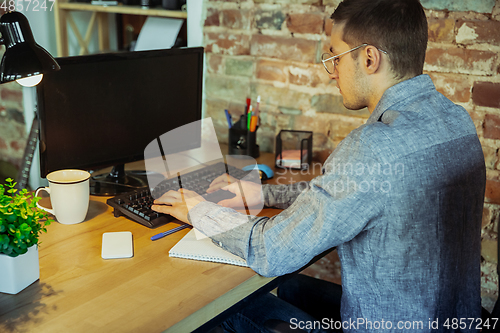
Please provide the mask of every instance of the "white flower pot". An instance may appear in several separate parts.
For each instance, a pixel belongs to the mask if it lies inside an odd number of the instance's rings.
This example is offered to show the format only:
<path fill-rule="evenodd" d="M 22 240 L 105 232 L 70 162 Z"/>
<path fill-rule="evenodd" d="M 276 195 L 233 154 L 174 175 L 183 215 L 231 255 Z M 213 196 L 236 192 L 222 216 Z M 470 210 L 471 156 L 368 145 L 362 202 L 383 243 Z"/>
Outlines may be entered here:
<path fill-rule="evenodd" d="M 15 257 L 11 257 L 4 254 L 0 254 L 0 293 L 17 294 L 34 282 L 39 279 L 40 274 L 38 249 L 37 244 L 29 248 L 27 253 Z"/>

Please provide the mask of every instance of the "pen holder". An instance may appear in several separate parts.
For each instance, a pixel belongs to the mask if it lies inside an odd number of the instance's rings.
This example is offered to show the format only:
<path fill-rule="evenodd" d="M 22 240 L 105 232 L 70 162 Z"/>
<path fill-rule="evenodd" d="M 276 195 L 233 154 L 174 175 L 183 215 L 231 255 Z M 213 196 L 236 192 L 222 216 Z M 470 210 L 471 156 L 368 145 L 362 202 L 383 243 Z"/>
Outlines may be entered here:
<path fill-rule="evenodd" d="M 303 169 L 307 169 L 312 161 L 312 141 L 313 133 L 309 131 L 281 130 L 276 139 L 276 151 L 275 166 L 280 168 Z"/>
<path fill-rule="evenodd" d="M 256 134 L 257 130 L 253 131 L 253 132 L 246 129 L 238 128 L 234 126 L 229 129 L 228 147 L 228 151 L 229 155 L 246 155 L 255 158 L 259 157 L 259 147 L 256 143 Z"/>

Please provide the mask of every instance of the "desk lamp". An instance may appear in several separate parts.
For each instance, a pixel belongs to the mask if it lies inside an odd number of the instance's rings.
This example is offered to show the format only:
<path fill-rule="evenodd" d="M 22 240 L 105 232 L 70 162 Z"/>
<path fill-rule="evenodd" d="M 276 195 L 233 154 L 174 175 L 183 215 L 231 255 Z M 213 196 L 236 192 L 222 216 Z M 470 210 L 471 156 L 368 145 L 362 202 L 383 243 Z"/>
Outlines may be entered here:
<path fill-rule="evenodd" d="M 0 44 L 7 46 L 0 65 L 0 84 L 13 81 L 17 81 L 21 85 L 30 87 L 36 85 L 42 80 L 43 74 L 49 71 L 55 71 L 60 69 L 60 67 L 53 57 L 43 48 L 35 42 L 28 20 L 22 13 L 13 11 L 5 14 L 0 18 L 0 34 L 1 32 Z"/>

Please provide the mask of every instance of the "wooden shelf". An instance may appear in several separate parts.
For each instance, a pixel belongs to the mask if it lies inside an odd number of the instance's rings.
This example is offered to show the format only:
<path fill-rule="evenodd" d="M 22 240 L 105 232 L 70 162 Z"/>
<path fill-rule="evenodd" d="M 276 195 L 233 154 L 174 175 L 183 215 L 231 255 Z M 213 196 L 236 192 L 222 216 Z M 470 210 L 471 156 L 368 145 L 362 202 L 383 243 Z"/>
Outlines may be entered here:
<path fill-rule="evenodd" d="M 69 56 L 68 37 L 68 25 L 71 27 L 81 47 L 80 54 L 88 54 L 88 47 L 96 19 L 97 21 L 99 44 L 99 51 L 104 52 L 109 50 L 109 30 L 108 13 L 149 16 L 187 19 L 187 12 L 181 11 L 168 10 L 159 8 L 143 8 L 139 6 L 118 5 L 112 6 L 94 5 L 86 3 L 80 3 L 60 1 L 56 1 L 55 8 L 55 22 L 58 56 Z M 82 11 L 91 12 L 92 14 L 88 24 L 85 36 L 80 33 L 71 15 L 71 11 Z"/>
<path fill-rule="evenodd" d="M 109 6 L 95 5 L 83 3 L 65 3 L 63 2 L 59 4 L 59 9 L 65 10 L 98 12 L 115 13 L 121 14 L 140 15 L 163 17 L 178 18 L 187 19 L 187 12 L 170 10 L 155 8 L 145 9 L 140 6 L 129 6 L 123 5 Z"/>

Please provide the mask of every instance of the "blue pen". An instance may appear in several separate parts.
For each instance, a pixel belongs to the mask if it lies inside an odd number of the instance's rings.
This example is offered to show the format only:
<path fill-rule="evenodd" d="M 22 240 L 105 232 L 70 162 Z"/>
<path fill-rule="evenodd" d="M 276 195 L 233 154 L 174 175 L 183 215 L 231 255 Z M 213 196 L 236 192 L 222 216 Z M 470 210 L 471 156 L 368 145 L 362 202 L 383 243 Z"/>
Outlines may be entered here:
<path fill-rule="evenodd" d="M 186 228 L 190 227 L 190 225 L 189 224 L 185 224 L 169 230 L 165 232 L 155 235 L 151 237 L 151 240 L 157 240 L 164 237 L 169 235 Z"/>
<path fill-rule="evenodd" d="M 225 112 L 228 124 L 228 127 L 231 128 L 232 128 L 232 119 L 231 115 L 227 109 L 226 108 Z"/>

